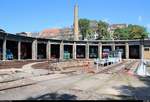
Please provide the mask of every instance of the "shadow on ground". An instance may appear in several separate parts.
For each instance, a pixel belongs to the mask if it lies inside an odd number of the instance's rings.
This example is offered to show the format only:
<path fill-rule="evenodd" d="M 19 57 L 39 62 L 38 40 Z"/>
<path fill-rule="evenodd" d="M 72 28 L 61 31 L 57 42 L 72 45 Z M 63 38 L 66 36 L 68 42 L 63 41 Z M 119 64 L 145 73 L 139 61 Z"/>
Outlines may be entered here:
<path fill-rule="evenodd" d="M 34 98 L 32 97 L 28 98 L 27 100 L 76 100 L 77 98 L 77 96 L 69 94 L 64 94 L 52 93 L 48 93 Z"/>
<path fill-rule="evenodd" d="M 122 91 L 119 93 L 123 94 L 128 92 L 124 89 L 126 89 L 130 90 L 130 95 L 131 95 L 133 99 L 138 100 L 149 100 L 150 98 L 150 77 L 139 77 L 137 78 L 145 84 L 145 86 L 139 87 L 128 86 L 124 85 L 120 87 L 116 87 L 116 89 L 120 89 Z"/>

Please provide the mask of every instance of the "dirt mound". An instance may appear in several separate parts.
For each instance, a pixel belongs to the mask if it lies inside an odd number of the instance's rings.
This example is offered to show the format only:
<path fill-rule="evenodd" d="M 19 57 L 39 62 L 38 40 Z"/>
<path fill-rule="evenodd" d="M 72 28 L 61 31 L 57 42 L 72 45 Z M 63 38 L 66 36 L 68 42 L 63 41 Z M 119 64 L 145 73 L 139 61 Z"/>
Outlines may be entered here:
<path fill-rule="evenodd" d="M 39 61 L 27 60 L 29 61 L 4 61 L 0 63 L 0 69 L 4 69 L 15 68 L 22 68 L 22 66 L 23 66 L 30 63 L 37 62 Z"/>

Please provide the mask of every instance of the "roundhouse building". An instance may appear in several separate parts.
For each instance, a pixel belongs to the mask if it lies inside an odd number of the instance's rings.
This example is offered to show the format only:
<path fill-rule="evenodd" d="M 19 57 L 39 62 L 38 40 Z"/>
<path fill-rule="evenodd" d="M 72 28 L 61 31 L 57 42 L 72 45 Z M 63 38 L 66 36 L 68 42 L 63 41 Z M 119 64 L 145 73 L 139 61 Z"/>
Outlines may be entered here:
<path fill-rule="evenodd" d="M 51 59 L 55 58 L 64 59 L 64 55 L 67 51 L 68 52 L 71 59 L 87 59 L 98 58 L 102 58 L 102 54 L 105 48 L 106 49 L 110 49 L 108 50 L 113 51 L 116 49 L 122 49 L 123 53 L 122 57 L 124 58 L 122 59 L 140 59 L 141 57 L 142 51 L 144 51 L 144 58 L 146 59 L 150 59 L 150 40 L 117 40 L 113 41 L 107 40 L 87 41 L 79 40 L 79 41 L 59 40 L 52 39 L 38 38 L 22 36 L 1 32 L 0 35 L 0 55 L 1 55 L 0 59 L 6 61 L 4 60 L 8 60 L 6 55 L 10 53 L 8 53 L 10 50 L 13 55 L 13 60 L 25 60 L 30 59 L 34 60 L 43 59 Z"/>

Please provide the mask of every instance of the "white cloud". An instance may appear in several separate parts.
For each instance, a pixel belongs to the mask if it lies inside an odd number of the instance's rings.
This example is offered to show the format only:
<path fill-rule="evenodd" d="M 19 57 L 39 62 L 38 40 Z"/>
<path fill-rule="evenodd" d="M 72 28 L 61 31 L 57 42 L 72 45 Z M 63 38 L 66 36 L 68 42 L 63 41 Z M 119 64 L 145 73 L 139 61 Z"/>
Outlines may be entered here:
<path fill-rule="evenodd" d="M 141 22 L 143 18 L 142 16 L 139 16 L 138 19 L 139 22 Z"/>

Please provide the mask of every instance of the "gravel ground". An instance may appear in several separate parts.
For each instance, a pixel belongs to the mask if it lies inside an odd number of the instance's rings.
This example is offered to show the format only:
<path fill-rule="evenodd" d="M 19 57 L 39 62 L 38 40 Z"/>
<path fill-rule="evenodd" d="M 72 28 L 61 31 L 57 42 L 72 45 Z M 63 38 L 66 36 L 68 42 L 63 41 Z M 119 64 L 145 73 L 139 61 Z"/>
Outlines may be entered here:
<path fill-rule="evenodd" d="M 116 74 L 115 77 L 112 77 L 112 74 L 99 74 L 95 75 L 89 74 L 81 74 L 79 75 L 68 76 L 57 78 L 56 78 L 40 82 L 34 85 L 27 86 L 8 90 L 2 91 L 0 91 L 0 99 L 3 100 L 7 99 L 10 100 L 21 100 L 19 99 L 28 100 L 101 100 L 118 99 L 116 100 L 125 99 L 149 99 L 150 88 L 148 86 L 150 83 L 146 83 L 147 81 L 146 79 L 142 80 L 137 77 L 133 76 L 129 76 L 125 74 L 120 74 L 123 76 L 120 76 Z M 129 95 L 125 95 L 127 88 L 133 94 Z M 117 90 L 121 90 L 117 94 L 119 95 L 113 94 L 113 90 L 115 94 Z M 93 80 L 97 81 L 97 84 L 91 83 L 91 81 L 95 81 Z M 84 83 L 87 85 L 85 89 L 81 88 L 85 86 Z M 129 80 L 125 79 L 122 78 L 130 78 Z M 20 92 L 22 93 L 24 94 L 20 94 Z M 140 95 L 144 94 L 143 95 L 143 96 Z M 120 78 L 119 80 L 117 79 Z M 142 82 L 145 81 L 144 83 Z M 79 88 L 74 88 L 77 87 Z"/>
<path fill-rule="evenodd" d="M 0 92 L 0 100 L 101 100 L 118 99 L 116 100 L 125 99 L 150 99 L 150 77 L 148 77 L 144 78 L 131 75 L 128 74 L 124 72 L 120 72 L 119 74 L 117 73 L 106 73 L 96 74 L 80 73 L 68 74 L 64 74 L 65 76 L 58 77 L 51 75 L 53 76 L 46 76 L 40 77 L 42 78 L 38 80 L 46 79 L 45 81 L 37 82 L 36 84 L 28 86 L 20 87 L 12 89 L 1 91 Z M 19 72 L 13 73 L 9 73 L 14 77 L 16 78 L 26 76 L 26 77 L 30 77 L 30 75 L 35 76 L 42 74 L 46 74 L 48 70 L 42 69 L 35 69 L 29 68 L 26 72 L 26 70 Z M 8 75 L 4 77 L 6 78 L 4 79 L 11 79 L 9 75 Z M 37 81 L 33 78 L 31 78 L 31 81 Z"/>

